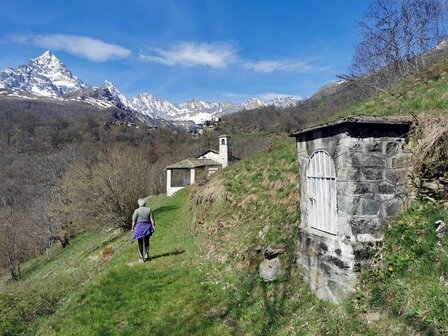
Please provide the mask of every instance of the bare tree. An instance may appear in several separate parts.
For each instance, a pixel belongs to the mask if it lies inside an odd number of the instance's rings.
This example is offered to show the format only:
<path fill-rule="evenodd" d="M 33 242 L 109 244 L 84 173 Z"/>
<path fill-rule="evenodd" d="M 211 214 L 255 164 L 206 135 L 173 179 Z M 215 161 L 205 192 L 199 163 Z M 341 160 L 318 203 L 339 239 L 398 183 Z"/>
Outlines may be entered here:
<path fill-rule="evenodd" d="M 67 146 L 64 150 L 51 154 L 44 155 L 35 159 L 33 166 L 30 170 L 27 182 L 28 184 L 28 194 L 40 196 L 30 202 L 28 208 L 30 221 L 34 224 L 33 231 L 35 239 L 35 243 L 40 250 L 46 250 L 56 241 L 60 243 L 62 247 L 66 247 L 69 242 L 69 236 L 61 229 L 61 223 L 55 223 L 50 216 L 49 209 L 51 202 L 54 197 L 54 190 L 57 183 L 64 175 L 69 168 L 78 158 L 86 155 L 81 149 L 75 146 Z"/>
<path fill-rule="evenodd" d="M 356 48 L 349 74 L 350 76 L 355 77 L 382 71 L 382 75 L 386 74 L 391 77 L 408 72 L 419 65 L 417 57 L 435 46 L 442 41 L 445 36 L 445 1 L 435 0 L 373 0 L 359 25 L 361 40 Z"/>
<path fill-rule="evenodd" d="M 117 227 L 130 228 L 130 219 L 138 198 L 157 192 L 154 185 L 155 176 L 160 173 L 147 161 L 137 149 L 131 148 L 106 150 L 99 155 L 96 163 L 92 164 L 81 162 L 73 166 L 58 184 L 55 193 L 54 201 L 51 207 L 52 221 L 59 223 L 61 233 L 72 234 L 87 226 Z"/>
<path fill-rule="evenodd" d="M 24 246 L 26 245 L 25 240 L 27 237 L 25 232 L 23 232 L 20 220 L 27 217 L 22 211 L 24 208 L 20 198 L 20 191 L 12 185 L 6 185 L 6 183 L 1 187 L 0 206 L 0 218 L 2 219 L 0 225 L 0 257 L 6 264 L 12 280 L 15 281 L 20 279 L 20 264 L 23 259 Z"/>

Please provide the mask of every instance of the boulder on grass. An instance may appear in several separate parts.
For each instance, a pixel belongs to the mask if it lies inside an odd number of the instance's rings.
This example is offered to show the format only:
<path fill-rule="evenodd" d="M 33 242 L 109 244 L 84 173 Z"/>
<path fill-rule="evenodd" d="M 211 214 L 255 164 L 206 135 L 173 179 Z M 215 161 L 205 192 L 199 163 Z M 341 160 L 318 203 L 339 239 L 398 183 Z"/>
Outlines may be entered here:
<path fill-rule="evenodd" d="M 276 258 L 270 259 L 264 259 L 259 266 L 259 274 L 262 279 L 266 282 L 270 282 L 275 280 L 281 275 L 282 271 L 282 265 L 280 260 L 277 256 Z"/>

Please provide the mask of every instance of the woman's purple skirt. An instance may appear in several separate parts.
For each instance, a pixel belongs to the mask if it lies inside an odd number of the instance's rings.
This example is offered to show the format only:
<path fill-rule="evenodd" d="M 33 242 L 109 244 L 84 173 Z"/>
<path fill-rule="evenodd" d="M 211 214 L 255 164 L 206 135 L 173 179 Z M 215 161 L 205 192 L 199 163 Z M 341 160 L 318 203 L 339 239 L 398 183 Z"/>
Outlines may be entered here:
<path fill-rule="evenodd" d="M 151 236 L 153 232 L 152 224 L 150 220 L 139 220 L 134 228 L 134 230 L 132 236 L 132 242 L 137 239 L 142 238 L 146 236 Z"/>

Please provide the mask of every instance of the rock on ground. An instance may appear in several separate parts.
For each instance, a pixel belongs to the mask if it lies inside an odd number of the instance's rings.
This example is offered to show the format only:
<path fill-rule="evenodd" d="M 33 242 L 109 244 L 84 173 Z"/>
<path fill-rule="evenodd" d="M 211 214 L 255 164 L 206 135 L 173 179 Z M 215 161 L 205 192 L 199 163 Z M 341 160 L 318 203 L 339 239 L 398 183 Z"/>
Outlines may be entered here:
<path fill-rule="evenodd" d="M 264 251 L 264 255 L 266 259 L 273 259 L 282 254 L 286 251 L 285 250 L 284 248 L 273 248 L 269 246 Z"/>
<path fill-rule="evenodd" d="M 259 266 L 259 274 L 262 279 L 266 282 L 270 282 L 276 280 L 280 275 L 282 271 L 282 265 L 280 260 L 277 256 L 276 258 L 270 259 L 265 259 Z"/>

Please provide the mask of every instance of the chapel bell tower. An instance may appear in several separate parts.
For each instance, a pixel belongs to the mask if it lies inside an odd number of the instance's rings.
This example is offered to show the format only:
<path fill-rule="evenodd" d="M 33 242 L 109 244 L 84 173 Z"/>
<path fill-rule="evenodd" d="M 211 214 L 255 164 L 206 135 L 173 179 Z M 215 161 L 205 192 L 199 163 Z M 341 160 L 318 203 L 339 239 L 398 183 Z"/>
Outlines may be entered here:
<path fill-rule="evenodd" d="M 221 135 L 219 138 L 219 161 L 222 165 L 223 168 L 227 167 L 232 159 L 231 137 L 227 135 Z"/>

